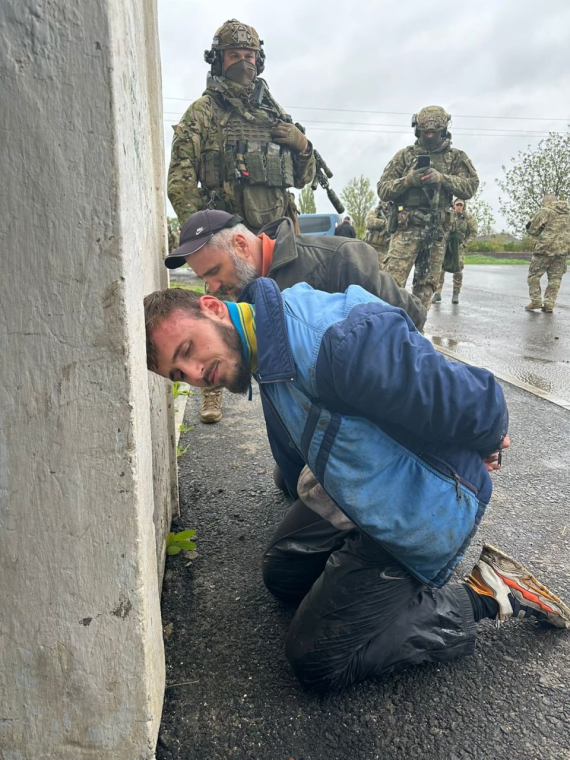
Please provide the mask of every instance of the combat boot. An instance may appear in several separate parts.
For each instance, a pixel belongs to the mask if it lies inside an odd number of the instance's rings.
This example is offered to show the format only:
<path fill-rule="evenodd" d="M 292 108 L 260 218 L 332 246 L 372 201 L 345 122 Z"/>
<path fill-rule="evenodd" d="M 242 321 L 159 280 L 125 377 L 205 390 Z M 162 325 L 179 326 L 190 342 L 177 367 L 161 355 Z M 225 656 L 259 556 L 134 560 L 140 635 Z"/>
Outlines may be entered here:
<path fill-rule="evenodd" d="M 549 305 L 545 303 L 545 304 L 542 305 L 542 311 L 546 313 L 552 313 L 553 311 L 553 306 Z"/>
<path fill-rule="evenodd" d="M 541 302 L 530 301 L 532 302 L 528 304 L 524 307 L 526 311 L 536 310 L 542 308 L 542 306 Z"/>
<path fill-rule="evenodd" d="M 222 418 L 222 406 L 223 392 L 222 388 L 202 388 L 202 402 L 200 410 L 200 421 L 205 424 L 218 423 Z"/>
<path fill-rule="evenodd" d="M 458 304 L 459 302 L 459 291 L 455 291 L 454 289 L 452 297 L 452 304 Z"/>
<path fill-rule="evenodd" d="M 442 300 L 440 291 L 433 294 L 432 301 L 433 304 L 437 303 L 441 303 Z"/>

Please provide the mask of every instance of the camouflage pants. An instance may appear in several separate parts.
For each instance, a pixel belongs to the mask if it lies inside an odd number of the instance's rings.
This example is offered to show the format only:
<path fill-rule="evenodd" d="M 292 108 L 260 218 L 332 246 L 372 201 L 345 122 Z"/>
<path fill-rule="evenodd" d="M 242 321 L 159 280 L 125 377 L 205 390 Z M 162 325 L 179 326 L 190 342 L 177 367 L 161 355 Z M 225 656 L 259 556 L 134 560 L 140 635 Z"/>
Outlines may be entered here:
<path fill-rule="evenodd" d="M 389 248 L 380 268 L 393 276 L 399 287 L 405 287 L 410 271 L 422 249 L 427 231 L 424 226 L 410 226 L 403 230 L 397 230 L 391 237 Z M 415 269 L 412 290 L 413 294 L 420 299 L 427 311 L 431 306 L 432 297 L 439 284 L 448 234 L 441 226 L 436 232 L 436 239 L 432 244 L 427 274 L 421 275 Z"/>
<path fill-rule="evenodd" d="M 389 240 L 383 245 L 377 245 L 370 242 L 368 244 L 373 248 L 374 248 L 378 255 L 379 268 L 382 269 L 384 260 L 386 257 L 389 247 Z"/>
<path fill-rule="evenodd" d="M 555 304 L 562 278 L 567 270 L 566 255 L 562 255 L 550 256 L 542 254 L 533 254 L 530 262 L 527 280 L 529 288 L 529 294 L 532 302 L 538 303 L 542 301 L 541 293 L 540 280 L 543 274 L 547 273 L 548 284 L 544 296 L 544 305 L 552 308 Z"/>
<path fill-rule="evenodd" d="M 460 248 L 459 252 L 460 270 L 461 271 L 453 273 L 453 292 L 459 293 L 461 289 L 463 281 L 463 275 L 464 263 L 465 251 Z M 439 284 L 436 293 L 440 294 L 442 290 L 446 273 L 442 268 Z"/>

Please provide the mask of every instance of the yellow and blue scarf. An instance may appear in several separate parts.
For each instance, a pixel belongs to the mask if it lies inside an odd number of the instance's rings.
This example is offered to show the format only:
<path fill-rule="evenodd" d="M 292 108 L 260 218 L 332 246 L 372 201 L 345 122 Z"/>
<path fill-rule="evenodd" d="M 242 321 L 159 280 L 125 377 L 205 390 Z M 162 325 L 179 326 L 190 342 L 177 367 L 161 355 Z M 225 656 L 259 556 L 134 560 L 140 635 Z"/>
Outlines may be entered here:
<path fill-rule="evenodd" d="M 230 318 L 239 335 L 245 356 L 249 363 L 250 370 L 252 374 L 257 370 L 257 345 L 255 315 L 255 306 L 244 302 L 237 303 L 228 301 L 225 302 L 228 309 Z"/>

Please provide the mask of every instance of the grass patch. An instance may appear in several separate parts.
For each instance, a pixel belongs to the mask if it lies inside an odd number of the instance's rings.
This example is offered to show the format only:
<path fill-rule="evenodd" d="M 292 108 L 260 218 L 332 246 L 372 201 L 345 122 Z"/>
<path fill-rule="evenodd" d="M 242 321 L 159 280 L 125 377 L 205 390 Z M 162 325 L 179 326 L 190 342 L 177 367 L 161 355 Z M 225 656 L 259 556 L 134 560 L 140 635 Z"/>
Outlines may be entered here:
<path fill-rule="evenodd" d="M 466 255 L 464 261 L 465 265 L 524 265 L 529 266 L 529 260 L 506 258 L 496 258 L 491 256 L 481 255 Z"/>
<path fill-rule="evenodd" d="M 170 288 L 180 288 L 196 292 L 203 294 L 204 292 L 204 284 L 193 284 L 177 281 L 170 280 Z"/>

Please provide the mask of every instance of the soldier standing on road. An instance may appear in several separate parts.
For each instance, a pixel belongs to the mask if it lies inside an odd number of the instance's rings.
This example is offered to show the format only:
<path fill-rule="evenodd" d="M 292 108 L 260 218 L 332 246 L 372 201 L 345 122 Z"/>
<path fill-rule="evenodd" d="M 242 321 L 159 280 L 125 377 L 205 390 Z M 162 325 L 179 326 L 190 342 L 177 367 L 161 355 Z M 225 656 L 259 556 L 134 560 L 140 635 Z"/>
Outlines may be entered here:
<path fill-rule="evenodd" d="M 468 244 L 477 237 L 477 221 L 473 215 L 469 214 L 466 210 L 466 203 L 460 199 L 456 199 L 454 206 L 454 214 L 452 218 L 451 232 L 456 234 L 459 244 L 459 258 L 460 270 L 453 273 L 453 287 L 452 304 L 459 304 L 459 294 L 461 290 L 463 279 L 464 260 Z M 432 303 L 441 303 L 441 292 L 443 287 L 445 275 L 445 271 L 442 269 L 439 285 L 433 297 Z"/>
<path fill-rule="evenodd" d="M 528 311 L 538 309 L 550 314 L 555 304 L 563 276 L 567 270 L 566 259 L 570 251 L 570 209 L 566 201 L 560 200 L 553 194 L 546 194 L 542 201 L 542 207 L 527 225 L 528 234 L 537 238 L 529 267 L 529 271 L 527 280 L 531 302 L 524 308 Z M 540 280 L 544 273 L 547 273 L 548 283 L 542 303 Z"/>
<path fill-rule="evenodd" d="M 365 221 L 366 232 L 364 240 L 375 249 L 378 254 L 379 267 L 381 267 L 389 249 L 390 236 L 388 232 L 388 225 L 389 205 L 381 200 L 377 206 L 369 211 Z"/>
<path fill-rule="evenodd" d="M 233 19 L 226 22 L 216 31 L 211 49 L 205 52 L 205 59 L 211 66 L 204 95 L 192 104 L 175 127 L 168 181 L 168 195 L 181 224 L 192 214 L 202 209 L 213 208 L 240 215 L 248 228 L 254 232 L 275 219 L 287 216 L 296 221 L 296 209 L 293 196 L 287 188 L 295 187 L 300 189 L 313 180 L 316 169 L 312 145 L 270 94 L 266 82 L 258 77 L 264 69 L 265 55 L 259 35 L 254 28 Z M 201 422 L 217 422 L 221 419 L 222 390 L 215 389 L 203 394 Z"/>
<path fill-rule="evenodd" d="M 403 288 L 414 263 L 413 293 L 420 298 L 425 307 L 429 309 L 433 295 L 438 286 L 450 225 L 450 208 L 453 196 L 466 200 L 473 196 L 479 184 L 479 179 L 471 161 L 464 152 L 451 147 L 451 134 L 446 130 L 451 117 L 440 106 L 427 106 L 411 119 L 417 139 L 414 144 L 399 151 L 386 167 L 378 183 L 378 194 L 381 200 L 394 201 L 398 227 L 392 235 L 388 252 L 381 267 L 394 276 L 399 285 Z"/>

